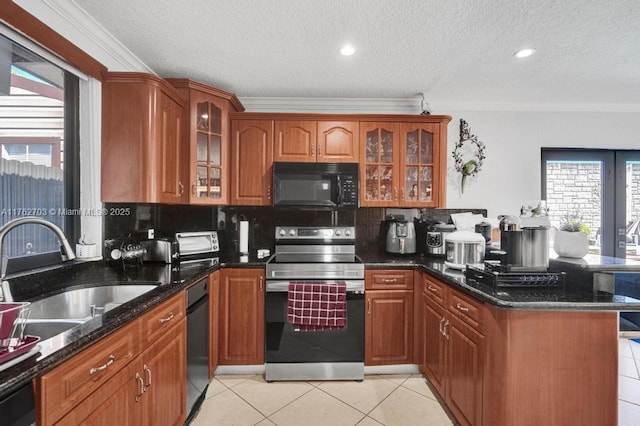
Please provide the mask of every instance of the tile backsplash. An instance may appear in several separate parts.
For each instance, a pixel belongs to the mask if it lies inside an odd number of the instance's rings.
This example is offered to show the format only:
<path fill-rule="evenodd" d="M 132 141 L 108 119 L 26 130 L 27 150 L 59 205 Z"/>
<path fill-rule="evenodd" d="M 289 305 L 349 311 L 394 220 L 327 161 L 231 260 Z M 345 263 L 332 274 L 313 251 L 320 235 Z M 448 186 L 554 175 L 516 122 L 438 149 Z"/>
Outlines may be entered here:
<path fill-rule="evenodd" d="M 178 232 L 218 230 L 223 253 L 234 254 L 238 252 L 238 230 L 240 220 L 248 220 L 250 224 L 249 241 L 250 252 L 263 248 L 274 249 L 275 225 L 304 226 L 330 226 L 332 222 L 332 211 L 308 210 L 245 206 L 198 206 L 121 203 L 106 203 L 105 208 L 119 207 L 130 214 L 115 216 L 105 216 L 104 223 L 106 240 L 123 238 L 129 236 L 139 239 L 146 239 L 147 230 L 153 228 L 156 238 L 173 237 Z M 384 251 L 384 221 L 387 214 L 403 214 L 406 219 L 415 221 L 418 228 L 425 224 L 439 221 L 450 222 L 449 214 L 466 211 L 487 215 L 485 209 L 408 209 L 361 208 L 353 210 L 337 211 L 337 226 L 356 226 L 356 245 L 358 251 Z"/>

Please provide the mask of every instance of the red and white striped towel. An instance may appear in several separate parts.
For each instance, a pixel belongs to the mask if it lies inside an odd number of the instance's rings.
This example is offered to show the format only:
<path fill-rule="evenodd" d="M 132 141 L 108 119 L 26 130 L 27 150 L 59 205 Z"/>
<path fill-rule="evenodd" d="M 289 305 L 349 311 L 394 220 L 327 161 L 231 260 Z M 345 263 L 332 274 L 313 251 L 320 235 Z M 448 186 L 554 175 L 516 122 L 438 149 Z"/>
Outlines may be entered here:
<path fill-rule="evenodd" d="M 326 330 L 346 327 L 346 283 L 342 282 L 329 284 L 325 283 L 297 282 L 290 282 L 288 289 L 288 301 L 287 322 L 299 326 L 299 331 L 313 331 Z"/>

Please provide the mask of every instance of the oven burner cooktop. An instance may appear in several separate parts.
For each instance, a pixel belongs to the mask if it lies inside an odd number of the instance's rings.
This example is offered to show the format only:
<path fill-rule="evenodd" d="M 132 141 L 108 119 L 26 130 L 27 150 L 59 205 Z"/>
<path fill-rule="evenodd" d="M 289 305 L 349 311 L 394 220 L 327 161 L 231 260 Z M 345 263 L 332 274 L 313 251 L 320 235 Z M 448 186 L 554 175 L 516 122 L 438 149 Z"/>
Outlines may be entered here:
<path fill-rule="evenodd" d="M 266 271 L 267 279 L 281 279 L 314 280 L 329 279 L 360 280 L 364 279 L 364 265 L 355 253 L 355 227 L 300 227 L 278 226 L 276 230 L 276 240 L 275 255 L 266 263 Z"/>

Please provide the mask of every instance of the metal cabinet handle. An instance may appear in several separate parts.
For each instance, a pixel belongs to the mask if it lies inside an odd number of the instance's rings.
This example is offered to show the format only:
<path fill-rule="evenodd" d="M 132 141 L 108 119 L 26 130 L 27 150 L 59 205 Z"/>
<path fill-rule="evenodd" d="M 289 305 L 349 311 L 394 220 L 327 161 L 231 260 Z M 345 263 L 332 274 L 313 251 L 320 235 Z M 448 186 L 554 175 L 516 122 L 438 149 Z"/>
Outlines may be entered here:
<path fill-rule="evenodd" d="M 162 324 L 163 324 L 172 320 L 175 316 L 173 312 L 170 312 L 168 317 L 164 318 L 162 318 L 158 321 Z"/>
<path fill-rule="evenodd" d="M 196 185 L 196 183 L 193 183 L 191 187 L 191 192 L 193 196 L 196 196 L 197 192 Z"/>
<path fill-rule="evenodd" d="M 445 317 L 442 317 L 440 321 L 439 328 L 440 333 L 444 336 L 443 324 L 445 320 Z"/>
<path fill-rule="evenodd" d="M 367 313 L 370 314 L 371 312 L 371 301 L 369 297 L 367 300 Z"/>
<path fill-rule="evenodd" d="M 268 185 L 267 188 L 267 199 L 271 200 L 271 185 Z"/>
<path fill-rule="evenodd" d="M 136 402 L 138 402 L 144 393 L 145 391 L 144 381 L 143 380 L 139 373 L 136 373 L 136 380 L 139 381 L 140 385 L 140 393 L 136 394 L 135 399 Z"/>
<path fill-rule="evenodd" d="M 104 364 L 98 367 L 94 367 L 89 370 L 89 374 L 92 375 L 96 373 L 106 369 L 111 365 L 113 364 L 115 360 L 115 356 L 112 354 L 108 356 L 108 361 Z"/>
<path fill-rule="evenodd" d="M 461 311 L 464 312 L 469 312 L 469 308 L 464 306 L 459 303 L 456 303 L 456 308 Z"/>
<path fill-rule="evenodd" d="M 151 386 L 152 382 L 151 371 L 146 364 L 143 367 L 143 371 L 145 371 L 147 375 L 147 384 L 144 385 L 145 390 Z"/>
<path fill-rule="evenodd" d="M 401 190 L 401 198 L 404 202 L 405 200 L 405 190 L 403 187 Z"/>
<path fill-rule="evenodd" d="M 261 275 L 259 278 L 259 290 L 262 291 L 263 289 L 263 281 L 264 279 Z"/>
<path fill-rule="evenodd" d="M 443 327 L 444 334 L 443 332 L 443 334 L 448 341 L 450 338 L 450 337 L 447 333 L 446 327 L 450 324 L 450 321 L 448 320 L 447 319 Z"/>
<path fill-rule="evenodd" d="M 322 145 L 320 144 L 318 144 L 318 157 L 322 157 Z"/>
<path fill-rule="evenodd" d="M 439 292 L 438 291 L 438 288 L 431 285 L 428 285 L 427 289 L 432 292 L 435 293 Z"/>
<path fill-rule="evenodd" d="M 313 143 L 311 146 L 311 157 L 315 157 L 315 146 Z"/>
<path fill-rule="evenodd" d="M 179 190 L 179 195 L 183 195 L 184 193 L 184 185 L 179 180 L 178 184 Z"/>
<path fill-rule="evenodd" d="M 398 200 L 398 189 L 396 186 L 394 189 L 394 200 L 398 201 L 396 200 Z"/>
<path fill-rule="evenodd" d="M 383 278 L 380 280 L 384 283 L 393 283 L 397 282 L 397 279 L 395 278 Z"/>

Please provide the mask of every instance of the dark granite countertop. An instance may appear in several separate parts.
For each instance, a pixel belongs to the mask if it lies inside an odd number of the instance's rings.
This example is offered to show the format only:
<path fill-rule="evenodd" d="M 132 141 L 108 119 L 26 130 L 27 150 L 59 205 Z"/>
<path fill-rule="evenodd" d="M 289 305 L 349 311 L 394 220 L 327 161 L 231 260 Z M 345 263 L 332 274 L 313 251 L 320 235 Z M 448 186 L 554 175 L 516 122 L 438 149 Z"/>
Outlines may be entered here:
<path fill-rule="evenodd" d="M 560 269 L 567 272 L 567 282 L 563 289 L 497 288 L 467 279 L 462 271 L 457 270 L 446 267 L 442 258 L 430 257 L 422 255 L 397 255 L 382 253 L 358 254 L 367 268 L 421 268 L 456 288 L 480 300 L 501 308 L 506 308 L 528 310 L 569 310 L 592 311 L 640 311 L 640 300 L 628 296 L 601 292 L 593 293 L 591 277 L 578 270 L 573 271 L 569 264 L 552 260 L 550 264 L 550 270 L 556 271 Z"/>
<path fill-rule="evenodd" d="M 73 287 L 117 284 L 122 285 L 155 282 L 158 286 L 149 292 L 108 312 L 53 338 L 39 342 L 41 349 L 39 354 L 5 370 L 0 372 L 0 399 L 62 362 L 168 298 L 187 288 L 191 283 L 222 267 L 263 268 L 269 258 L 258 259 L 254 254 L 248 257 L 231 256 L 177 265 L 155 264 L 149 263 L 139 267 L 125 270 L 119 265 L 108 264 L 102 261 L 90 262 L 69 262 L 62 266 L 38 270 L 16 277 L 7 276 L 15 300 L 36 300 Z M 501 308 L 533 310 L 640 310 L 640 300 L 628 297 L 603 293 L 595 294 L 591 291 L 591 282 L 586 282 L 581 286 L 565 286 L 564 290 L 540 290 L 523 289 L 498 290 L 465 278 L 463 272 L 446 268 L 442 259 L 427 257 L 420 255 L 393 255 L 385 253 L 358 254 L 366 268 L 420 268 L 443 280 L 454 287 L 480 300 Z"/>
<path fill-rule="evenodd" d="M 50 339 L 39 342 L 41 348 L 39 354 L 3 371 L 0 371 L 0 399 L 4 396 L 82 350 L 99 339 L 109 334 L 168 298 L 183 290 L 195 281 L 222 267 L 247 268 L 263 268 L 268 259 L 259 259 L 253 255 L 248 257 L 232 256 L 188 262 L 184 262 L 178 265 L 170 265 L 162 263 L 147 263 L 142 266 L 124 269 L 118 264 L 109 264 L 103 261 L 86 262 L 80 261 L 69 262 L 57 267 L 39 269 L 15 277 L 7 276 L 14 301 L 32 301 L 44 298 L 72 288 L 92 287 L 98 285 L 112 285 L 147 284 L 152 283 L 157 284 L 156 288 L 132 300 Z"/>

